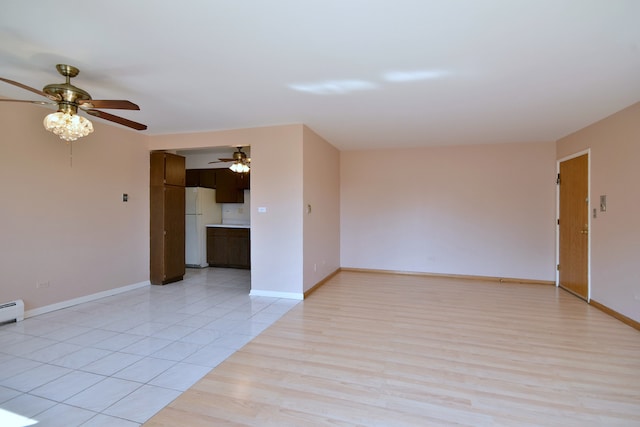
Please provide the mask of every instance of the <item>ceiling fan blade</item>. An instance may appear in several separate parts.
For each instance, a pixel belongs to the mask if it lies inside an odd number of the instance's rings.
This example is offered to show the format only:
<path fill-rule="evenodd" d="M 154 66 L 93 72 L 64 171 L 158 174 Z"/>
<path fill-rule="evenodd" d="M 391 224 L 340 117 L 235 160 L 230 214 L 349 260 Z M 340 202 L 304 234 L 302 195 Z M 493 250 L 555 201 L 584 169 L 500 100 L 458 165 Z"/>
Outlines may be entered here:
<path fill-rule="evenodd" d="M 20 83 L 15 81 L 0 77 L 0 80 L 13 85 L 32 92 L 45 97 L 53 101 L 60 101 L 61 99 L 60 95 L 51 95 L 46 93 L 42 91 L 31 87 Z"/>
<path fill-rule="evenodd" d="M 77 101 L 80 106 L 85 109 L 88 108 L 96 108 L 115 109 L 136 110 L 140 110 L 138 105 L 127 100 L 92 100 L 79 100 Z"/>
<path fill-rule="evenodd" d="M 13 102 L 30 103 L 42 105 L 55 105 L 55 103 L 54 102 L 44 101 L 21 100 L 7 99 L 0 99 L 0 102 Z"/>
<path fill-rule="evenodd" d="M 120 124 L 137 130 L 146 130 L 147 126 L 143 124 L 132 121 L 125 118 L 113 115 L 99 110 L 90 109 L 85 111 L 92 116 L 100 118 Z"/>
<path fill-rule="evenodd" d="M 211 161 L 213 162 L 208 162 L 208 164 L 224 163 L 228 162 L 226 161 Z"/>

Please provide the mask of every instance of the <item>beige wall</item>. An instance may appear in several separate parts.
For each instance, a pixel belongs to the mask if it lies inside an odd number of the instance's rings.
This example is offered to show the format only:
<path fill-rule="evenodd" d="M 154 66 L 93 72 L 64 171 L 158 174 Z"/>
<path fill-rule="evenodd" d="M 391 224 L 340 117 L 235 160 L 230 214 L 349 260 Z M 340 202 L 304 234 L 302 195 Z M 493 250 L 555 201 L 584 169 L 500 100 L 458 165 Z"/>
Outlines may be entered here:
<path fill-rule="evenodd" d="M 349 151 L 341 152 L 341 266 L 346 267 L 448 274 L 476 275 L 553 281 L 555 277 L 555 227 L 554 142 L 539 143 L 487 145 L 385 150 Z"/>
<path fill-rule="evenodd" d="M 175 135 L 156 136 L 151 138 L 151 149 L 165 149 L 176 150 L 235 145 L 250 146 L 251 158 L 251 245 L 252 293 L 258 295 L 276 295 L 301 298 L 303 293 L 339 267 L 339 154 L 337 150 L 313 131 L 302 125 L 288 125 L 269 127 Z M 306 215 L 305 210 L 307 204 L 313 205 L 312 214 Z M 260 213 L 257 208 L 266 208 L 266 212 Z"/>
<path fill-rule="evenodd" d="M 340 267 L 340 186 L 339 151 L 325 140 L 310 129 L 304 126 L 303 133 L 303 179 L 304 185 L 303 196 L 304 204 L 301 208 L 304 213 L 304 259 L 303 263 L 304 291 L 308 290 Z"/>
<path fill-rule="evenodd" d="M 0 142 L 0 201 L 1 252 L 0 259 L 0 302 L 22 298 L 27 311 L 126 286 L 149 284 L 149 159 L 147 137 L 136 132 L 106 125 L 98 119 L 93 120 L 95 133 L 73 144 L 73 163 L 71 167 L 69 146 L 54 135 L 44 130 L 42 120 L 51 110 L 30 104 L 2 103 L 0 109 L 4 132 Z M 122 202 L 122 193 L 130 195 L 127 203 Z M 48 283 L 48 287 L 36 288 L 37 283 Z"/>
<path fill-rule="evenodd" d="M 597 218 L 592 218 L 590 235 L 591 253 L 591 298 L 628 317 L 640 322 L 640 282 L 637 263 L 640 259 L 640 199 L 638 187 L 640 180 L 640 102 L 568 136 L 557 142 L 557 159 L 561 159 L 583 150 L 590 149 L 591 160 L 590 183 L 591 208 L 599 208 L 599 195 L 607 195 L 607 212 L 598 212 Z"/>
<path fill-rule="evenodd" d="M 148 283 L 149 243 L 148 150 L 172 150 L 250 144 L 252 160 L 252 291 L 297 297 L 339 266 L 452 274 L 463 274 L 553 280 L 555 276 L 555 160 L 591 148 L 591 199 L 596 200 L 600 194 L 607 194 L 610 208 L 592 221 L 592 298 L 640 322 L 640 294 L 635 266 L 640 248 L 640 227 L 635 226 L 640 210 L 635 184 L 640 181 L 640 103 L 554 143 L 490 145 L 340 152 L 304 125 L 294 125 L 151 137 L 95 121 L 96 133 L 73 145 L 73 168 L 69 162 L 69 147 L 39 126 L 48 110 L 34 105 L 0 104 L 5 130 L 0 146 L 1 212 L 0 302 L 23 298 L 28 311 L 91 295 Z M 129 195 L 129 203 L 122 203 L 122 192 Z M 305 214 L 306 204 L 312 204 L 312 214 Z M 266 213 L 257 213 L 258 207 L 268 208 Z M 37 283 L 49 283 L 38 290 Z"/>
<path fill-rule="evenodd" d="M 236 145 L 251 146 L 251 267 L 252 271 L 251 278 L 252 293 L 264 295 L 277 295 L 301 298 L 303 291 L 303 218 L 302 214 L 303 198 L 302 166 L 303 150 L 303 125 L 280 126 L 187 134 L 155 136 L 151 138 L 150 149 L 184 149 Z M 257 213 L 260 207 L 266 208 L 266 213 Z"/>
<path fill-rule="evenodd" d="M 179 135 L 147 136 L 94 121 L 95 133 L 73 145 L 73 168 L 69 164 L 69 147 L 38 125 L 49 110 L 31 105 L 0 104 L 0 111 L 10 125 L 1 143 L 0 175 L 8 185 L 2 186 L 2 255 L 0 265 L 3 275 L 0 291 L 0 302 L 21 298 L 25 300 L 27 310 L 42 309 L 83 297 L 111 291 L 121 287 L 149 284 L 149 150 L 164 149 L 171 150 L 236 145 L 251 145 L 252 161 L 252 265 L 252 292 L 301 298 L 303 291 L 303 211 L 302 152 L 303 125 L 296 125 Z M 35 284 L 49 282 L 49 287 L 37 289 Z M 257 207 L 267 207 L 267 213 L 257 214 Z M 122 203 L 122 193 L 129 194 L 129 202 Z"/>

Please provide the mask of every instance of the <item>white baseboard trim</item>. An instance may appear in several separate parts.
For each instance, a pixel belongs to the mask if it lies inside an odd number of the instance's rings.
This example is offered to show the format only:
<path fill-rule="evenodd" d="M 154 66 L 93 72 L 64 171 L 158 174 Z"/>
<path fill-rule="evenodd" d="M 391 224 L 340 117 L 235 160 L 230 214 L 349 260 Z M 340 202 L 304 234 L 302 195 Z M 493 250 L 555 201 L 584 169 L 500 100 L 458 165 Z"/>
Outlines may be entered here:
<path fill-rule="evenodd" d="M 305 295 L 302 293 L 278 292 L 276 291 L 256 290 L 252 289 L 250 292 L 250 296 L 260 296 L 280 298 L 288 299 L 303 300 Z"/>
<path fill-rule="evenodd" d="M 150 286 L 150 280 L 137 283 L 117 288 L 111 289 L 93 294 L 80 297 L 41 307 L 25 311 L 24 317 L 26 318 L 35 316 L 70 307 L 79 304 L 93 301 L 102 298 L 115 295 L 148 286 Z"/>

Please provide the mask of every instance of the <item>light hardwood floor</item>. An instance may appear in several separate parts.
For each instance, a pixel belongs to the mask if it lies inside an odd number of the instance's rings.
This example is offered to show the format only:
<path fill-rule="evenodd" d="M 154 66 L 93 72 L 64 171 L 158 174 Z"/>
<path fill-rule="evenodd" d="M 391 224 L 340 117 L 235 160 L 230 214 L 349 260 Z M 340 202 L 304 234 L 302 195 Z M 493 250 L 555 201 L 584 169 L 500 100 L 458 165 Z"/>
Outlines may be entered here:
<path fill-rule="evenodd" d="M 504 284 L 466 280 L 352 272 L 341 272 L 247 345 L 242 348 L 145 424 L 149 426 L 309 426 L 314 425 L 361 426 L 640 426 L 640 332 L 603 313 L 575 297 L 552 286 Z"/>

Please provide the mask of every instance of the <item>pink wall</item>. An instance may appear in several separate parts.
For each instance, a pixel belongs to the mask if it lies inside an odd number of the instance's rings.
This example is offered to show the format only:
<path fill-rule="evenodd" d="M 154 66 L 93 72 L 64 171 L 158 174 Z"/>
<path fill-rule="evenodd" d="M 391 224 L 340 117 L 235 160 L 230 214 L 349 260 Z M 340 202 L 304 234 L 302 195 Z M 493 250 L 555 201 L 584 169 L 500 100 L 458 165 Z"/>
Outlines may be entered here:
<path fill-rule="evenodd" d="M 487 145 L 384 150 L 341 152 L 341 266 L 346 267 L 432 273 L 490 276 L 551 281 L 555 279 L 555 227 L 554 142 L 540 143 Z"/>
<path fill-rule="evenodd" d="M 175 135 L 153 136 L 149 148 L 175 150 L 236 145 L 250 146 L 251 158 L 251 242 L 252 294 L 271 295 L 301 298 L 304 292 L 339 267 L 339 155 L 337 150 L 314 132 L 302 125 L 279 126 Z M 313 204 L 312 215 L 305 214 L 306 204 Z M 266 212 L 259 213 L 257 208 L 266 208 Z"/>
<path fill-rule="evenodd" d="M 0 109 L 4 131 L 0 143 L 0 199 L 2 203 L 0 211 L 1 243 L 0 270 L 2 274 L 0 285 L 0 302 L 22 298 L 27 311 L 121 287 L 149 284 L 149 157 L 146 135 L 108 125 L 97 119 L 93 120 L 95 132 L 73 144 L 73 164 L 71 168 L 69 146 L 51 133 L 45 131 L 41 123 L 50 110 L 35 105 L 1 103 Z M 122 202 L 122 193 L 130 195 L 127 203 Z M 48 283 L 48 287 L 37 288 L 37 283 Z"/>
<path fill-rule="evenodd" d="M 304 222 L 304 259 L 303 263 L 304 285 L 304 291 L 308 290 L 340 267 L 340 184 L 339 151 L 325 140 L 305 126 L 303 132 L 303 180 L 304 184 L 303 197 L 304 203 L 302 207 Z M 310 204 L 311 210 L 306 209 Z"/>
<path fill-rule="evenodd" d="M 280 126 L 174 135 L 154 136 L 150 144 L 151 149 L 185 149 L 236 145 L 251 146 L 251 255 L 251 287 L 254 294 L 301 298 L 303 293 L 303 219 L 302 215 L 303 195 L 302 163 L 303 153 L 303 125 L 298 125 Z M 259 207 L 266 208 L 266 213 L 258 213 Z"/>
<path fill-rule="evenodd" d="M 376 269 L 553 280 L 555 276 L 555 160 L 588 148 L 592 149 L 591 198 L 607 194 L 610 206 L 592 224 L 592 298 L 640 322 L 640 292 L 635 269 L 640 251 L 639 203 L 634 186 L 640 179 L 640 103 L 554 143 L 511 144 L 340 152 L 303 125 L 295 125 L 151 137 L 94 120 L 96 132 L 73 146 L 73 168 L 69 164 L 69 147 L 39 126 L 48 110 L 34 105 L 0 104 L 5 132 L 0 143 L 1 211 L 0 302 L 23 298 L 28 311 L 119 288 L 148 284 L 149 252 L 148 150 L 181 149 L 250 144 L 252 160 L 252 291 L 297 297 L 339 266 Z M 122 203 L 122 192 L 129 195 L 129 203 Z M 306 204 L 312 204 L 312 214 L 305 214 Z M 257 212 L 259 206 L 268 208 L 264 215 Z M 38 290 L 37 283 L 49 283 Z"/>
<path fill-rule="evenodd" d="M 607 212 L 598 212 L 597 218 L 591 218 L 590 242 L 591 246 L 591 298 L 608 307 L 635 320 L 640 322 L 640 275 L 638 271 L 638 262 L 640 258 L 640 199 L 638 187 L 640 179 L 640 102 L 566 137 L 557 142 L 557 160 L 590 148 L 591 159 L 590 184 L 591 208 L 599 208 L 599 195 L 607 195 Z"/>
<path fill-rule="evenodd" d="M 303 268 L 303 223 L 301 210 L 303 189 L 302 176 L 302 126 L 297 126 L 287 138 L 279 138 L 268 141 L 264 139 L 257 143 L 251 145 L 252 161 L 251 191 L 252 271 L 252 293 L 260 295 L 278 295 L 302 298 Z M 258 208 L 265 208 L 267 212 L 259 213 Z"/>

